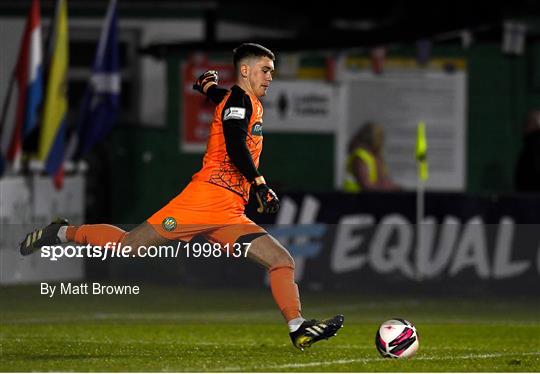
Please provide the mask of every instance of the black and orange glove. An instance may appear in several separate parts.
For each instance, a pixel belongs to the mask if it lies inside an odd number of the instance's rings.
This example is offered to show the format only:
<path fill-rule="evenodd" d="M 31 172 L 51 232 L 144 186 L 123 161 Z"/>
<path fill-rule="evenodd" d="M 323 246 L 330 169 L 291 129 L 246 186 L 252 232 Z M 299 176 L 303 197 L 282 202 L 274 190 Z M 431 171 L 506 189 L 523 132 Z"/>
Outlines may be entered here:
<path fill-rule="evenodd" d="M 193 85 L 193 89 L 202 93 L 202 94 L 206 94 L 207 90 L 212 86 L 218 84 L 218 72 L 214 70 L 209 70 L 204 73 L 200 76 L 199 77 Z"/>
<path fill-rule="evenodd" d="M 267 186 L 264 177 L 260 176 L 254 179 L 253 186 L 255 191 L 255 195 L 259 206 L 257 209 L 257 213 L 262 213 L 273 214 L 277 213 L 280 207 L 280 203 L 278 198 L 274 191 Z"/>

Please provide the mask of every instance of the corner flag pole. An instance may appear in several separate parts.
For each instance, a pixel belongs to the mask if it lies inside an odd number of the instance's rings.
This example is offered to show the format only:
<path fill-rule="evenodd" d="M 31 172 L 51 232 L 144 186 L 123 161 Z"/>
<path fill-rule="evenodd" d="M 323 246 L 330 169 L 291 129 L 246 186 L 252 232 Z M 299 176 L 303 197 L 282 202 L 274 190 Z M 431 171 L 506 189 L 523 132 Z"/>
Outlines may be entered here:
<path fill-rule="evenodd" d="M 427 141 L 425 131 L 425 123 L 421 120 L 417 126 L 416 153 L 415 155 L 418 167 L 418 177 L 416 203 L 416 227 L 417 235 L 416 258 L 416 278 L 419 282 L 422 278 L 422 272 L 420 260 L 421 253 L 423 253 L 424 238 L 423 231 L 423 222 L 425 206 L 425 183 L 428 178 L 427 151 Z"/>

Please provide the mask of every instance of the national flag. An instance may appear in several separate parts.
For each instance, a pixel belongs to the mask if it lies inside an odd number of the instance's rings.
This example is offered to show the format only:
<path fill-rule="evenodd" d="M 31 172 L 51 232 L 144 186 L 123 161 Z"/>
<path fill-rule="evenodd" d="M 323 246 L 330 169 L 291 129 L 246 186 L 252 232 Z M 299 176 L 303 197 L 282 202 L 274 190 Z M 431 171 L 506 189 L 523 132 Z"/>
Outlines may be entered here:
<path fill-rule="evenodd" d="M 18 94 L 15 116 L 15 122 L 5 123 L 7 110 L 9 105 L 4 105 L 4 112 L 2 116 L 2 127 L 1 142 L 2 154 L 5 164 L 9 163 L 14 171 L 19 171 L 24 141 L 37 126 L 38 110 L 41 103 L 43 91 L 42 50 L 42 39 L 39 0 L 32 0 L 25 27 L 14 73 Z M 6 103 L 9 104 L 13 87 L 15 82 L 11 81 L 6 98 Z"/>
<path fill-rule="evenodd" d="M 93 66 L 93 70 L 81 106 L 80 118 L 77 127 L 78 144 L 73 159 L 79 159 L 85 156 L 95 144 L 103 140 L 115 124 L 118 112 L 121 87 L 121 80 L 119 68 L 119 57 L 117 37 L 117 19 L 116 0 L 110 0 L 109 5 L 97 48 Z"/>
<path fill-rule="evenodd" d="M 55 186 L 60 189 L 62 182 L 62 165 L 64 154 L 68 104 L 67 91 L 68 53 L 68 25 L 66 0 L 57 0 L 55 18 L 52 24 L 52 32 L 49 49 L 47 82 L 39 142 L 38 159 L 45 162 L 45 173 L 55 176 Z"/>
<path fill-rule="evenodd" d="M 428 178 L 427 150 L 427 141 L 425 131 L 425 123 L 422 121 L 418 123 L 417 130 L 416 153 L 416 158 L 418 165 L 419 179 L 422 181 L 426 181 Z"/>

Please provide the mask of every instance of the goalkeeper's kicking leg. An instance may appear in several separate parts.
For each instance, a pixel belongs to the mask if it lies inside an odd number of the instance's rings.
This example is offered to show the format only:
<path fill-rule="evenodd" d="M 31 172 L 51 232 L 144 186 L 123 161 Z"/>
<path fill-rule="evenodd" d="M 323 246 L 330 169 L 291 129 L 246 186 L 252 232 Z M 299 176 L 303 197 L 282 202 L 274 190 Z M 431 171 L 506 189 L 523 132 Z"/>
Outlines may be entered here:
<path fill-rule="evenodd" d="M 145 222 L 135 228 L 131 231 L 127 232 L 115 226 L 107 224 L 98 224 L 75 226 L 69 225 L 66 220 L 58 220 L 43 228 L 34 231 L 28 234 L 20 244 L 20 251 L 22 255 L 29 255 L 40 250 L 44 246 L 48 246 L 57 245 L 62 243 L 73 242 L 83 245 L 90 244 L 94 246 L 106 247 L 108 243 L 117 244 L 121 243 L 124 249 L 130 247 L 131 251 L 128 255 L 141 255 L 143 250 L 148 247 L 169 244 L 169 240 L 159 235 L 149 223 Z"/>
<path fill-rule="evenodd" d="M 307 320 L 302 317 L 298 288 L 294 280 L 294 273 L 295 267 L 293 259 L 285 248 L 275 239 L 270 235 L 263 235 L 252 241 L 248 253 L 248 258 L 262 265 L 268 270 L 272 295 L 288 325 L 292 342 L 294 346 L 302 350 L 309 347 L 315 342 L 335 336 L 337 332 L 343 325 L 344 317 L 339 315 L 326 320 Z"/>

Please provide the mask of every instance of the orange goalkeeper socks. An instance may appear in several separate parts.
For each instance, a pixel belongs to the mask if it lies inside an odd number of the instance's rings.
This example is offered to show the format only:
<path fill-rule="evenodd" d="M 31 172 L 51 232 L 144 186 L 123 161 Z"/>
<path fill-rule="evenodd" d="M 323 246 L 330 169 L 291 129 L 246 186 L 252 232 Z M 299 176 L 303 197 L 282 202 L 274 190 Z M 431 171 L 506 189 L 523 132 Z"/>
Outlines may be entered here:
<path fill-rule="evenodd" d="M 272 268 L 269 271 L 270 285 L 272 294 L 274 299 L 286 321 L 288 322 L 296 318 L 301 317 L 301 306 L 299 296 L 298 288 L 294 280 L 294 268 L 289 266 L 284 266 L 280 267 Z"/>
<path fill-rule="evenodd" d="M 72 241 L 81 244 L 91 244 L 91 245 L 104 247 L 108 243 L 120 243 L 121 241 L 127 233 L 118 227 L 106 224 L 96 224 L 92 225 L 68 226 L 66 233 L 66 237 L 68 241 Z"/>

